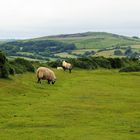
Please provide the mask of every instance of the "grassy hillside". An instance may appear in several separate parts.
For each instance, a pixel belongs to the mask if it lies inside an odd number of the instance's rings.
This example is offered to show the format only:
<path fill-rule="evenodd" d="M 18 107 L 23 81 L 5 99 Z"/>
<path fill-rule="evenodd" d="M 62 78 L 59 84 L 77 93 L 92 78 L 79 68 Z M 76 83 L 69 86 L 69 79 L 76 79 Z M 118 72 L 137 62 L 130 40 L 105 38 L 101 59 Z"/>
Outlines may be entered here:
<path fill-rule="evenodd" d="M 100 55 L 104 56 L 119 57 L 115 55 L 114 56 L 114 51 L 119 48 L 122 49 L 127 50 L 128 47 L 131 47 L 133 52 L 135 52 L 140 53 L 140 39 L 131 37 L 122 36 L 114 34 L 102 32 L 86 32 L 88 33 L 69 34 L 65 35 L 51 36 L 44 37 L 32 39 L 22 40 L 12 41 L 5 43 L 0 44 L 0 49 L 5 51 L 10 56 L 19 56 L 34 59 L 44 60 L 53 59 L 63 58 L 70 57 L 74 58 L 81 57 L 85 57 L 87 53 L 87 49 L 89 53 L 94 51 L 95 52 L 90 54 L 91 56 L 96 53 L 96 56 L 100 56 Z M 105 49 L 111 49 L 113 50 L 111 54 L 112 55 L 108 55 L 110 50 L 103 50 Z M 76 54 L 75 51 L 77 51 L 77 50 L 82 53 Z M 97 52 L 101 50 L 101 51 L 106 51 L 103 53 L 99 53 Z M 106 56 L 106 52 L 108 53 Z M 124 53 L 122 56 L 123 57 Z"/>
<path fill-rule="evenodd" d="M 93 71 L 75 70 L 70 74 L 66 72 L 55 70 L 57 81 L 55 85 L 48 85 L 46 81 L 42 82 L 42 84 L 37 84 L 35 74 L 28 73 L 14 76 L 11 80 L 6 80 L 0 79 L 0 118 L 0 139 L 3 140 L 28 140 L 45 140 L 43 139 L 52 140 L 102 140 L 140 140 L 140 110 L 139 106 L 140 96 L 139 92 L 140 88 L 139 84 L 140 78 L 140 73 L 119 73 L 115 70 L 99 70 Z"/>
<path fill-rule="evenodd" d="M 123 46 L 138 44 L 140 44 L 140 39 L 131 38 L 131 37 L 122 36 L 114 34 L 102 32 L 89 32 L 85 33 L 73 34 L 65 35 L 51 36 L 43 37 L 35 39 L 36 40 L 44 40 L 48 39 L 53 40 L 58 40 L 64 42 L 70 43 L 74 43 L 77 47 L 79 49 L 97 49 L 106 48 L 118 45 Z"/>

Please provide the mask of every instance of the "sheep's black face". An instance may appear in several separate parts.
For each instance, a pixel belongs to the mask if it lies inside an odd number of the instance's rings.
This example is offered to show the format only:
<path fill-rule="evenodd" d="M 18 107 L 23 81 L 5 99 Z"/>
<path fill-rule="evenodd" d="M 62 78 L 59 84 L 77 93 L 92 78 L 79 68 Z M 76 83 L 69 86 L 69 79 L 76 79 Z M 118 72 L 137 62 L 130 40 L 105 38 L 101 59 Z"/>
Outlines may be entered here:
<path fill-rule="evenodd" d="M 52 81 L 52 84 L 56 83 L 54 82 L 56 81 Z"/>

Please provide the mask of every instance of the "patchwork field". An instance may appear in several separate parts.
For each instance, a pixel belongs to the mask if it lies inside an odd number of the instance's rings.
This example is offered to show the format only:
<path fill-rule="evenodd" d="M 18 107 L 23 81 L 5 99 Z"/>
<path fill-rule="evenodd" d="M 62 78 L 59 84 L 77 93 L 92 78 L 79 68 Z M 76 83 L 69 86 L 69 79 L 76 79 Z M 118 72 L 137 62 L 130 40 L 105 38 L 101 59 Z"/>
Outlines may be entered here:
<path fill-rule="evenodd" d="M 76 56 L 71 54 L 69 54 L 65 52 L 63 53 L 58 53 L 54 55 L 57 56 L 64 58 L 76 58 Z"/>
<path fill-rule="evenodd" d="M 94 56 L 103 56 L 107 58 L 112 57 L 110 58 L 119 57 L 126 57 L 124 56 L 120 55 L 122 56 L 116 55 L 114 55 L 114 50 L 108 50 L 106 51 L 97 52 Z M 119 49 L 123 52 L 124 54 L 124 50 Z"/>
<path fill-rule="evenodd" d="M 36 83 L 36 78 L 34 73 L 28 73 L 14 76 L 9 80 L 0 79 L 0 140 L 63 140 L 139 140 L 140 138 L 140 73 L 120 73 L 116 70 L 98 70 L 94 71 L 78 70 L 74 70 L 70 75 L 68 72 L 58 71 L 55 70 L 57 81 L 55 85 L 48 85 L 46 81 L 44 81 L 40 84 Z"/>
<path fill-rule="evenodd" d="M 132 45 L 132 48 L 140 49 L 140 45 Z"/>
<path fill-rule="evenodd" d="M 54 60 L 58 59 L 71 58 L 83 57 L 87 56 L 91 56 L 95 53 L 91 53 L 87 53 L 93 51 L 96 53 L 96 56 L 113 57 L 121 57 L 120 56 L 114 55 L 113 56 L 109 49 L 123 49 L 125 52 L 131 46 L 132 50 L 131 54 L 124 55 L 127 57 L 133 56 L 137 57 L 136 54 L 132 55 L 135 52 L 139 53 L 140 47 L 140 39 L 138 38 L 123 36 L 115 34 L 103 32 L 84 32 L 86 33 L 67 34 L 50 36 L 46 36 L 38 38 L 29 39 L 21 40 L 16 40 L 10 41 L 0 42 L 0 50 L 1 50 L 8 54 L 8 56 L 13 57 L 13 56 L 22 57 L 29 59 L 30 58 L 35 60 L 36 61 L 37 59 L 43 61 Z M 104 51 L 104 50 L 106 51 L 102 53 L 98 53 L 99 50 Z"/>
<path fill-rule="evenodd" d="M 140 52 L 140 45 L 132 45 L 133 50 L 138 51 L 136 52 Z"/>

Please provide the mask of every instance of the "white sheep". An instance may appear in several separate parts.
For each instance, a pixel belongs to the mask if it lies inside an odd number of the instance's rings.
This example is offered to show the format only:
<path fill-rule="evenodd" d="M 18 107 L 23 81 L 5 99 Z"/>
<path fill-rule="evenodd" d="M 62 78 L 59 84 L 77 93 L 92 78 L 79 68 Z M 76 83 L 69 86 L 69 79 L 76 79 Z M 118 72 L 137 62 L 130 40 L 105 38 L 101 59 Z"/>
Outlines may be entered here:
<path fill-rule="evenodd" d="M 56 77 L 54 72 L 48 68 L 44 67 L 39 67 L 37 70 L 36 74 L 38 79 L 38 81 L 36 82 L 41 83 L 41 80 L 48 80 L 48 84 L 50 84 L 51 81 L 53 85 L 54 84 L 56 80 Z"/>
<path fill-rule="evenodd" d="M 68 69 L 71 74 L 72 67 L 72 64 L 68 63 L 65 61 L 62 62 L 62 66 L 64 70 L 64 71 Z"/>
<path fill-rule="evenodd" d="M 64 68 L 60 67 L 57 67 L 57 70 L 62 70 Z"/>

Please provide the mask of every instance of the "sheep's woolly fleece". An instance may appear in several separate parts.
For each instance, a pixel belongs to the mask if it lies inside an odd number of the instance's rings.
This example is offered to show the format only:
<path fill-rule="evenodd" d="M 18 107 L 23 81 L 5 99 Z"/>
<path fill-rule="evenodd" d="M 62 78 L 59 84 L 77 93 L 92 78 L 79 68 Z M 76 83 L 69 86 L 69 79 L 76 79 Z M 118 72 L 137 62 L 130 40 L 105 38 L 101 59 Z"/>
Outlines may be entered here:
<path fill-rule="evenodd" d="M 37 78 L 43 79 L 44 80 L 55 81 L 56 79 L 56 77 L 53 71 L 48 68 L 44 67 L 39 67 L 37 70 Z"/>

